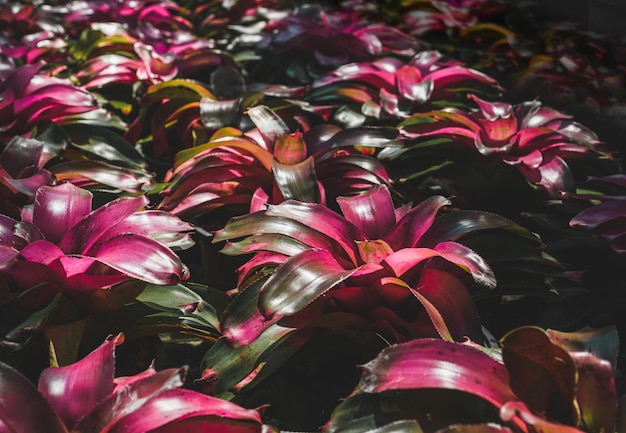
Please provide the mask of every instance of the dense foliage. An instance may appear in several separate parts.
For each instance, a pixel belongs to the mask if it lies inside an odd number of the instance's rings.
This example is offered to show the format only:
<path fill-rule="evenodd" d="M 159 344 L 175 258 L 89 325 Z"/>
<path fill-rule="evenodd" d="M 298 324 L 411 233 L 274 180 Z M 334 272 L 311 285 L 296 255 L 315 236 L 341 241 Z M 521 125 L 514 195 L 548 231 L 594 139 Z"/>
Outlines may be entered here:
<path fill-rule="evenodd" d="M 626 432 L 626 363 L 618 337 L 626 332 L 626 217 L 623 114 L 626 101 L 626 46 L 615 36 L 590 33 L 573 23 L 543 24 L 524 6 L 502 0 L 306 1 L 274 0 L 57 0 L 47 1 L 0 2 L 0 390 L 11 398 L 0 398 L 0 432 L 346 432 Z"/>

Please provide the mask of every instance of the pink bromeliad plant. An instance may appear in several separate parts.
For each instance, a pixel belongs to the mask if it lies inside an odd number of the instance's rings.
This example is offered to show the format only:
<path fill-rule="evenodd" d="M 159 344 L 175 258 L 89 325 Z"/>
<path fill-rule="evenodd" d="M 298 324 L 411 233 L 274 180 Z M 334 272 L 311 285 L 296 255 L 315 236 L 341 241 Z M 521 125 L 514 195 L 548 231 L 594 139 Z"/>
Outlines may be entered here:
<path fill-rule="evenodd" d="M 102 109 L 93 95 L 85 90 L 78 87 L 68 80 L 52 76 L 40 71 L 44 63 L 36 63 L 21 66 L 10 71 L 0 84 L 0 140 L 7 141 L 16 135 L 27 134 L 40 122 L 44 120 L 49 120 L 62 124 L 71 120 L 77 121 L 88 119 L 106 123 L 111 116 Z"/>
<path fill-rule="evenodd" d="M 269 204 L 277 204 L 288 199 L 333 205 L 336 196 L 362 191 L 374 185 L 388 184 L 388 176 L 382 164 L 374 158 L 354 149 L 360 147 L 381 147 L 387 145 L 395 145 L 395 131 L 382 128 L 360 128 L 345 130 L 330 124 L 319 125 L 304 132 L 291 132 L 287 124 L 273 111 L 265 106 L 257 106 L 248 110 L 248 115 L 257 127 L 245 133 L 233 128 L 220 129 L 209 142 L 180 152 L 176 156 L 174 166 L 165 177 L 166 185 L 158 208 L 169 211 L 187 220 L 206 220 L 206 216 L 219 209 L 225 210 L 232 216 L 264 209 Z"/>
<path fill-rule="evenodd" d="M 460 62 L 442 60 L 443 55 L 436 51 L 421 51 L 407 61 L 387 56 L 369 62 L 351 63 L 343 65 L 313 82 L 310 93 L 305 99 L 315 105 L 331 105 L 335 108 L 334 119 L 341 122 L 341 115 L 349 120 L 349 125 L 405 119 L 415 112 L 424 112 L 432 109 L 465 104 L 468 89 L 483 95 L 498 95 L 502 90 L 496 80 L 476 70 L 463 66 Z"/>
<path fill-rule="evenodd" d="M 231 219 L 224 228 L 215 232 L 214 242 L 223 246 L 222 252 L 229 255 L 254 254 L 238 270 L 238 286 L 230 293 L 236 296 L 221 317 L 220 325 L 223 336 L 206 354 L 202 362 L 204 370 L 201 382 L 209 392 L 241 402 L 254 401 L 254 394 L 270 391 L 276 382 L 289 381 L 284 372 L 312 368 L 312 376 L 299 381 L 314 397 L 313 411 L 342 397 L 354 378 L 355 365 L 365 362 L 386 345 L 424 337 L 436 337 L 449 341 L 461 341 L 468 337 L 481 343 L 488 338 L 478 321 L 479 313 L 472 296 L 478 292 L 497 292 L 496 275 L 484 257 L 462 243 L 465 237 L 491 231 L 526 236 L 523 229 L 511 221 L 486 212 L 462 212 L 439 215 L 451 202 L 442 196 L 433 196 L 413 207 L 405 206 L 395 209 L 387 186 L 378 185 L 360 194 L 337 198 L 341 213 L 320 204 L 289 200 L 260 211 Z M 290 405 L 289 388 L 273 397 L 269 411 L 290 417 L 280 409 Z M 502 270 L 506 273 L 516 266 L 514 259 Z M 541 267 L 540 262 L 526 256 L 519 260 L 531 260 Z M 513 238 L 505 234 L 501 239 L 505 243 Z M 299 350 L 310 355 L 303 357 L 296 355 Z M 341 371 L 328 366 L 342 364 Z M 519 253 L 513 252 L 500 265 Z"/>
<path fill-rule="evenodd" d="M 399 301 L 392 294 L 397 290 L 406 292 L 401 298 L 408 300 L 413 297 L 429 306 L 428 293 L 445 278 L 449 288 L 459 289 L 459 303 L 472 302 L 466 297 L 460 297 L 468 283 L 455 269 L 464 271 L 475 283 L 492 288 L 497 284 L 491 268 L 476 252 L 459 243 L 432 237 L 427 245 L 421 243 L 439 210 L 451 202 L 440 196 L 431 197 L 410 210 L 405 207 L 395 210 L 387 186 L 381 185 L 358 195 L 337 198 L 343 216 L 321 205 L 290 200 L 270 207 L 264 212 L 259 212 L 232 219 L 224 228 L 216 232 L 214 241 L 230 240 L 222 251 L 228 254 L 256 253 L 254 257 L 239 269 L 240 290 L 257 278 L 256 273 L 262 269 L 276 267 L 259 292 L 258 313 L 240 323 L 238 315 L 224 315 L 224 334 L 235 345 L 245 344 L 252 341 L 265 329 L 283 318 L 301 312 L 316 315 L 333 308 L 376 309 L 379 304 L 370 296 L 362 298 L 365 304 L 345 302 L 362 290 L 378 290 L 382 303 Z M 464 320 L 459 317 L 458 328 L 451 334 L 437 325 L 438 332 L 449 338 L 459 338 L 468 330 L 471 313 Z M 418 323 L 405 323 L 409 335 L 420 335 Z M 401 331 L 397 330 L 392 335 L 402 341 Z M 428 264 L 440 264 L 431 269 Z"/>
<path fill-rule="evenodd" d="M 452 108 L 424 113 L 415 113 L 400 125 L 400 131 L 415 144 L 416 156 L 419 152 L 420 143 L 433 139 L 441 139 L 429 147 L 450 145 L 462 152 L 468 150 L 487 159 L 494 159 L 517 169 L 529 183 L 544 190 L 552 197 L 557 197 L 574 187 L 575 177 L 568 164 L 567 160 L 587 160 L 610 159 L 612 155 L 603 149 L 602 144 L 595 133 L 583 125 L 571 119 L 571 116 L 541 105 L 540 101 L 530 101 L 514 105 L 501 102 L 490 102 L 471 94 L 471 99 L 478 105 L 478 109 L 467 112 Z"/>
<path fill-rule="evenodd" d="M 41 186 L 35 194 L 34 205 L 23 208 L 21 222 L 2 214 L 0 240 L 1 262 L 0 266 L 3 277 L 2 302 L 15 300 L 30 308 L 37 308 L 48 303 L 59 291 L 72 298 L 92 290 L 108 288 L 121 282 L 135 280 L 161 285 L 176 284 L 189 278 L 188 270 L 171 248 L 188 248 L 192 243 L 189 233 L 191 225 L 168 213 L 145 209 L 149 200 L 144 196 L 122 197 L 92 211 L 92 193 L 67 182 L 52 186 Z"/>
<path fill-rule="evenodd" d="M 48 432 L 52 433 L 89 432 L 162 433 L 188 431 L 214 431 L 239 433 L 268 431 L 263 427 L 259 411 L 244 408 L 232 403 L 183 388 L 187 367 L 173 368 L 157 371 L 151 367 L 142 373 L 126 377 L 115 377 L 115 346 L 122 343 L 123 336 L 111 337 L 82 359 L 70 365 L 48 367 L 41 374 L 36 387 L 19 372 L 7 364 L 0 362 L 0 385 L 6 394 L 12 397 L 0 400 L 0 427 L 1 431 Z"/>

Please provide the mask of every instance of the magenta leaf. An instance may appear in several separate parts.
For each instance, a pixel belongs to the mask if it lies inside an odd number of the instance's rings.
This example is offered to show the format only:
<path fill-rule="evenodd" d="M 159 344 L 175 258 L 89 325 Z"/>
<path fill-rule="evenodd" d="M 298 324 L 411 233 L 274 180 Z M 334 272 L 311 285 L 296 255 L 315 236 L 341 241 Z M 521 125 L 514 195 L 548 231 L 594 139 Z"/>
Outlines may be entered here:
<path fill-rule="evenodd" d="M 429 248 L 405 248 L 394 252 L 385 258 L 383 262 L 384 265 L 391 269 L 395 276 L 402 278 L 405 274 L 423 262 L 433 257 L 440 256 L 440 254 L 434 250 Z"/>
<path fill-rule="evenodd" d="M 262 288 L 259 297 L 259 309 L 265 318 L 271 318 L 276 314 L 284 315 L 296 313 L 320 296 L 352 275 L 357 269 L 344 269 L 334 258 L 332 254 L 325 250 L 309 249 L 287 260 L 276 269 Z"/>
<path fill-rule="evenodd" d="M 396 286 L 410 291 L 417 300 L 421 303 L 429 317 L 437 333 L 443 340 L 453 342 L 454 338 L 450 332 L 444 318 L 443 317 L 440 312 L 432 302 L 418 290 L 416 290 L 410 287 L 404 282 L 396 278 L 384 278 L 381 282 L 383 288 L 390 286 Z"/>
<path fill-rule="evenodd" d="M 626 216 L 626 200 L 610 200 L 590 207 L 577 214 L 570 222 L 570 226 L 575 227 L 580 227 L 584 229 L 592 229 L 597 227 L 601 224 L 621 217 Z"/>
<path fill-rule="evenodd" d="M 245 409 L 233 403 L 220 399 L 184 389 L 169 389 L 155 396 L 110 429 L 108 433 L 141 433 L 158 429 L 162 427 L 181 428 L 180 421 L 188 421 L 183 424 L 189 428 L 196 428 L 200 426 L 207 428 L 211 427 L 225 433 L 232 432 L 240 433 L 249 432 L 261 432 L 261 420 L 259 414 L 255 410 Z"/>
<path fill-rule="evenodd" d="M 71 427 L 80 419 L 88 413 L 101 401 L 110 395 L 114 388 L 114 359 L 113 354 L 118 337 L 111 338 L 84 358 L 73 364 L 61 367 L 52 367 L 44 370 L 39 378 L 38 389 L 63 421 L 67 427 Z"/>
<path fill-rule="evenodd" d="M 281 237 L 288 236 L 303 244 L 313 248 L 319 248 L 335 252 L 338 258 L 348 256 L 343 260 L 353 264 L 357 262 L 356 248 L 345 253 L 342 247 L 328 233 L 320 232 L 294 219 L 281 216 L 268 215 L 262 211 L 246 215 L 232 218 L 224 228 L 215 232 L 213 242 L 218 242 L 260 234 L 274 234 Z M 239 247 L 235 244 L 232 251 L 228 245 L 225 248 L 225 252 L 236 252 Z M 315 215 L 318 209 L 328 209 L 323 207 L 316 207 L 311 209 L 311 214 Z M 270 205 L 270 210 L 275 207 Z M 325 211 L 320 217 L 325 216 Z"/>
<path fill-rule="evenodd" d="M 0 165 L 14 178 L 19 177 L 22 170 L 27 167 L 40 167 L 44 161 L 43 153 L 44 149 L 44 143 L 35 139 L 16 136 L 8 143 L 0 155 Z"/>
<path fill-rule="evenodd" d="M 72 226 L 58 242 L 58 246 L 67 254 L 84 254 L 98 242 L 104 232 L 128 216 L 144 207 L 149 201 L 147 197 L 143 196 L 125 197 L 117 199 L 102 206 L 94 210 Z"/>
<path fill-rule="evenodd" d="M 193 245 L 189 232 L 193 231 L 193 225 L 168 212 L 156 210 L 145 210 L 147 211 L 136 212 L 126 217 L 102 234 L 102 239 L 108 239 L 126 233 L 132 233 L 149 237 L 171 247 L 173 244 L 182 248 L 186 245 L 188 246 Z"/>
<path fill-rule="evenodd" d="M 376 393 L 392 390 L 425 389 L 430 388 L 447 389 L 465 392 L 479 397 L 487 401 L 497 408 L 504 406 L 507 402 L 518 400 L 509 385 L 508 373 L 505 367 L 481 351 L 467 345 L 435 339 L 418 339 L 383 349 L 377 357 L 363 366 L 363 372 L 359 383 L 353 394 Z"/>
<path fill-rule="evenodd" d="M 19 179 L 9 179 L 11 178 L 4 179 L 5 182 L 19 192 L 29 197 L 34 197 L 40 186 L 47 185 L 53 185 L 55 182 L 55 177 L 49 170 L 41 169 L 31 176 Z"/>
<path fill-rule="evenodd" d="M 449 200 L 442 196 L 434 196 L 426 199 L 410 210 L 400 219 L 390 232 L 386 235 L 385 239 L 392 249 L 397 250 L 403 247 L 412 247 L 417 246 L 422 236 L 432 225 L 438 212 L 441 208 L 450 204 Z"/>
<path fill-rule="evenodd" d="M 86 433 L 108 431 L 127 416 L 140 408 L 144 404 L 168 389 L 178 388 L 183 385 L 187 369 L 169 369 L 160 371 L 154 374 L 147 375 L 139 380 L 133 381 L 118 389 L 116 393 L 110 395 L 99 402 L 95 408 L 73 426 L 72 432 L 79 433 Z"/>
<path fill-rule="evenodd" d="M 46 240 L 38 240 L 29 244 L 20 251 L 20 256 L 28 261 L 40 263 L 46 265 L 50 265 L 55 260 L 66 255 L 54 244 Z"/>
<path fill-rule="evenodd" d="M 67 433 L 68 431 L 61 420 L 49 404 L 30 381 L 19 372 L 9 365 L 0 362 L 0 388 L 5 396 L 0 399 L 0 428 L 5 428 L 6 433 L 31 433 L 36 432 Z"/>
<path fill-rule="evenodd" d="M 444 258 L 462 268 L 472 275 L 474 281 L 488 288 L 496 288 L 496 279 L 494 274 L 487 262 L 479 255 L 471 249 L 459 243 L 455 242 L 445 241 L 437 244 L 433 249 Z"/>
<path fill-rule="evenodd" d="M 115 236 L 100 243 L 88 251 L 88 255 L 118 271 L 133 278 L 155 284 L 173 285 L 185 280 L 189 277 L 188 269 L 172 251 L 160 243 L 147 237 L 130 233 Z"/>
<path fill-rule="evenodd" d="M 478 341 L 481 336 L 480 328 L 479 313 L 466 287 L 460 280 L 450 273 L 437 269 L 425 268 L 421 274 L 416 289 L 411 291 L 416 295 L 420 295 L 429 302 L 436 311 L 432 311 L 425 305 L 426 310 L 432 322 L 439 334 L 443 336 L 438 326 L 439 320 L 436 316 L 437 311 L 445 323 L 446 327 L 454 341 L 461 341 L 466 338 L 470 338 L 474 341 Z"/>
<path fill-rule="evenodd" d="M 279 234 L 267 233 L 248 237 L 238 242 L 229 242 L 222 248 L 221 252 L 228 255 L 238 255 L 262 251 L 278 253 L 285 256 L 293 256 L 306 250 L 312 247 L 307 245 L 292 237 Z"/>
<path fill-rule="evenodd" d="M 92 194 L 87 190 L 77 187 L 70 183 L 64 183 L 56 186 L 42 186 L 37 192 L 35 196 L 35 205 L 33 211 L 33 222 L 41 231 L 47 240 L 54 243 L 58 243 L 80 220 L 91 212 Z"/>
<path fill-rule="evenodd" d="M 386 186 L 382 185 L 374 187 L 363 193 L 354 196 L 346 197 L 337 197 L 337 201 L 345 218 L 357 227 L 365 236 L 369 240 L 373 240 L 384 239 L 386 234 L 395 226 L 396 222 L 393 203 L 390 192 Z"/>
<path fill-rule="evenodd" d="M 291 200 L 273 206 L 269 206 L 266 215 L 274 217 L 278 216 L 292 219 L 313 229 L 329 237 L 335 241 L 356 264 L 356 249 L 355 240 L 366 240 L 363 234 L 357 227 L 341 216 L 331 210 L 325 206 L 313 203 L 304 203 Z"/>

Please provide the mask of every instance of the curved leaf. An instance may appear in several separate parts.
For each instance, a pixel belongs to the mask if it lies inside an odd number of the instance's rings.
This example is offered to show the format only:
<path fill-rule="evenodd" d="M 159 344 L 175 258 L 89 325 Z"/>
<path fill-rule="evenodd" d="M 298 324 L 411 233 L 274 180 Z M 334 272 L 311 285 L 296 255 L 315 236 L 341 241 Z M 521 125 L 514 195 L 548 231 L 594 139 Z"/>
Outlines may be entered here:
<path fill-rule="evenodd" d="M 301 162 L 293 164 L 283 164 L 275 160 L 272 167 L 273 175 L 276 183 L 283 197 L 287 200 L 291 199 L 306 202 L 319 202 L 320 195 L 313 157 L 310 157 Z"/>
<path fill-rule="evenodd" d="M 267 208 L 266 215 L 273 217 L 277 216 L 292 219 L 319 232 L 333 239 L 354 262 L 356 265 L 356 248 L 355 241 L 361 240 L 365 240 L 365 236 L 357 227 L 335 212 L 325 206 L 314 203 L 303 203 L 292 200 L 288 200 L 278 205 L 272 205 Z"/>
<path fill-rule="evenodd" d="M 356 232 L 356 228 L 351 225 L 337 214 L 323 206 L 308 206 L 304 204 L 304 208 L 309 210 L 307 220 L 301 222 L 296 215 L 292 216 L 292 212 L 276 212 L 279 207 L 285 206 L 286 201 L 277 206 L 269 206 L 267 212 L 258 212 L 238 217 L 231 218 L 224 228 L 215 232 L 213 243 L 259 234 L 272 233 L 291 237 L 302 243 L 311 247 L 323 249 L 333 252 L 337 260 L 341 260 L 354 265 L 357 261 L 357 249 L 354 240 L 349 240 L 345 235 L 341 236 L 341 230 L 332 229 L 330 225 L 325 225 L 323 219 L 330 214 L 336 220 L 340 229 L 344 227 L 348 229 L 348 236 L 350 229 Z M 318 219 L 318 227 L 307 225 L 311 218 Z"/>
<path fill-rule="evenodd" d="M 96 407 L 78 422 L 72 429 L 72 433 L 87 433 L 108 431 L 125 417 L 131 414 L 156 396 L 170 389 L 178 388 L 183 385 L 186 372 L 185 368 L 179 369 L 169 369 L 145 376 L 139 380 L 133 381 L 122 387 L 99 403 Z"/>
<path fill-rule="evenodd" d="M 284 315 L 296 313 L 330 289 L 343 281 L 356 272 L 358 268 L 347 270 L 340 265 L 329 251 L 315 249 L 310 249 L 288 259 L 277 268 L 263 286 L 259 295 L 259 309 L 263 316 L 270 319 L 276 314 Z"/>
<path fill-rule="evenodd" d="M 486 261 L 479 255 L 471 249 L 463 245 L 456 242 L 439 242 L 434 248 L 442 257 L 469 272 L 477 283 L 492 289 L 496 287 L 496 279 L 492 270 Z"/>
<path fill-rule="evenodd" d="M 68 366 L 47 368 L 41 373 L 38 384 L 39 390 L 67 426 L 71 427 L 80 419 L 88 413 L 102 400 L 113 392 L 114 386 L 113 380 L 114 376 L 114 349 L 119 337 L 114 337 L 105 342 L 84 358 Z"/>
<path fill-rule="evenodd" d="M 511 387 L 519 397 L 534 413 L 544 413 L 551 419 L 557 420 L 565 424 L 575 425 L 579 422 L 580 416 L 575 400 L 577 371 L 575 364 L 568 352 L 558 345 L 551 342 L 545 331 L 538 327 L 530 326 L 526 326 L 512 330 L 500 339 L 504 363 L 511 375 Z"/>
<path fill-rule="evenodd" d="M 51 171 L 59 181 L 66 180 L 77 184 L 82 179 L 87 179 L 93 182 L 117 188 L 130 193 L 137 193 L 148 190 L 154 185 L 154 181 L 151 176 L 146 173 L 140 176 L 131 170 L 98 161 L 82 160 L 78 161 L 69 161 L 54 165 L 51 169 Z"/>
<path fill-rule="evenodd" d="M 30 433 L 37 432 L 64 433 L 68 432 L 63 423 L 45 399 L 37 390 L 30 381 L 19 372 L 8 365 L 0 362 L 0 387 L 3 391 L 4 398 L 0 398 L 0 427 L 8 427 L 8 432 L 15 433 Z"/>
<path fill-rule="evenodd" d="M 615 370 L 617 367 L 617 362 L 620 340 L 616 325 L 611 325 L 600 328 L 596 328 L 586 327 L 574 332 L 565 332 L 547 328 L 546 332 L 551 341 L 560 345 L 569 352 L 590 352 L 597 356 L 610 362 Z"/>
<path fill-rule="evenodd" d="M 294 331 L 294 329 L 273 324 L 252 341 L 245 345 L 236 347 L 231 347 L 226 339 L 221 339 L 211 347 L 202 360 L 201 365 L 204 370 L 199 381 L 207 393 L 218 394 L 230 389 L 246 378 L 255 368 L 264 354 Z"/>
<path fill-rule="evenodd" d="M 500 410 L 500 415 L 503 421 L 507 422 L 515 418 L 518 418 L 528 425 L 532 427 L 532 429 L 526 429 L 523 431 L 535 431 L 538 433 L 583 433 L 583 431 L 570 426 L 551 422 L 546 419 L 536 415 L 521 401 L 512 401 L 505 404 Z"/>
<path fill-rule="evenodd" d="M 378 393 L 389 390 L 435 388 L 458 390 L 478 396 L 486 400 L 499 409 L 506 403 L 518 399 L 509 386 L 509 376 L 505 367 L 481 351 L 466 345 L 435 339 L 418 339 L 383 349 L 375 359 L 364 365 L 361 379 L 353 394 L 364 393 Z"/>
<path fill-rule="evenodd" d="M 268 106 L 259 105 L 248 109 L 247 114 L 256 126 L 263 137 L 265 141 L 266 147 L 270 152 L 273 152 L 274 145 L 281 135 L 291 132 L 285 122 L 273 111 Z"/>
<path fill-rule="evenodd" d="M 380 185 L 358 195 L 346 197 L 337 197 L 337 201 L 345 218 L 357 227 L 365 236 L 369 240 L 375 240 L 384 239 L 386 234 L 395 226 L 396 220 L 392 198 L 388 188 L 384 185 Z"/>
<path fill-rule="evenodd" d="M 429 230 L 423 235 L 418 244 L 420 246 L 433 246 L 438 243 L 444 241 L 457 241 L 464 236 L 483 230 L 496 229 L 504 229 L 509 230 L 522 237 L 530 240 L 537 244 L 538 248 L 541 244 L 540 238 L 529 230 L 521 226 L 512 220 L 494 213 L 472 210 L 462 210 L 438 216 L 433 222 Z"/>
<path fill-rule="evenodd" d="M 381 282 L 382 286 L 394 285 L 409 290 L 418 301 L 422 304 L 438 334 L 443 340 L 453 342 L 454 340 L 443 317 L 437 308 L 418 290 L 413 289 L 404 282 L 396 278 L 384 278 Z"/>
<path fill-rule="evenodd" d="M 84 254 L 98 242 L 104 232 L 125 218 L 147 205 L 149 201 L 147 197 L 142 195 L 135 197 L 123 197 L 110 202 L 98 208 L 87 215 L 71 227 L 59 241 L 58 246 L 67 254 Z"/>
<path fill-rule="evenodd" d="M 385 239 L 394 251 L 406 247 L 414 247 L 421 244 L 420 239 L 431 227 L 439 210 L 443 207 L 452 204 L 449 200 L 442 196 L 433 196 L 428 198 L 407 212 L 397 223 L 390 232 L 386 235 Z"/>
<path fill-rule="evenodd" d="M 245 409 L 233 403 L 186 389 L 169 389 L 153 397 L 140 407 L 119 421 L 107 431 L 111 433 L 141 433 L 165 427 L 166 431 L 177 428 L 177 424 L 181 424 L 176 431 L 181 431 L 182 426 L 193 429 L 203 425 L 202 431 L 212 428 L 224 432 L 242 433 L 246 432 L 261 433 L 261 422 L 260 415 L 255 410 Z"/>
<path fill-rule="evenodd" d="M 195 227 L 190 223 L 182 220 L 178 217 L 168 212 L 157 210 L 145 210 L 147 211 L 136 212 L 123 219 L 103 233 L 101 237 L 105 240 L 121 234 L 129 233 L 146 236 L 161 242 L 166 245 L 169 245 L 169 240 L 173 238 L 176 242 L 186 240 L 186 245 L 191 246 L 193 243 L 188 232 L 192 231 Z"/>
<path fill-rule="evenodd" d="M 101 242 L 89 251 L 87 255 L 128 276 L 154 284 L 171 285 L 177 284 L 190 276 L 187 268 L 171 250 L 160 243 L 147 237 L 134 234 L 121 234 Z"/>
<path fill-rule="evenodd" d="M 33 211 L 33 222 L 41 231 L 47 240 L 54 243 L 59 243 L 82 218 L 88 215 L 91 211 L 92 197 L 92 193 L 84 189 L 77 187 L 70 183 L 65 183 L 55 186 L 42 186 L 35 195 L 35 203 Z"/>

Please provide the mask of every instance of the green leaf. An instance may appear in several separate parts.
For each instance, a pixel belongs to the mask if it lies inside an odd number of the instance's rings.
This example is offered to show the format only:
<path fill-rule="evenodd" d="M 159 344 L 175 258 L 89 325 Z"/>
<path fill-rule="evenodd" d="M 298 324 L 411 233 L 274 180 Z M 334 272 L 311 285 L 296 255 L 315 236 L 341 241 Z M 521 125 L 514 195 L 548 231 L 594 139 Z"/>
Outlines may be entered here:
<path fill-rule="evenodd" d="M 219 329 L 219 318 L 216 309 L 206 301 L 197 293 L 182 284 L 167 286 L 162 286 L 148 283 L 141 293 L 137 296 L 137 300 L 148 306 L 163 311 L 180 313 L 184 316 L 191 316 L 201 320 L 210 325 L 215 329 Z"/>

